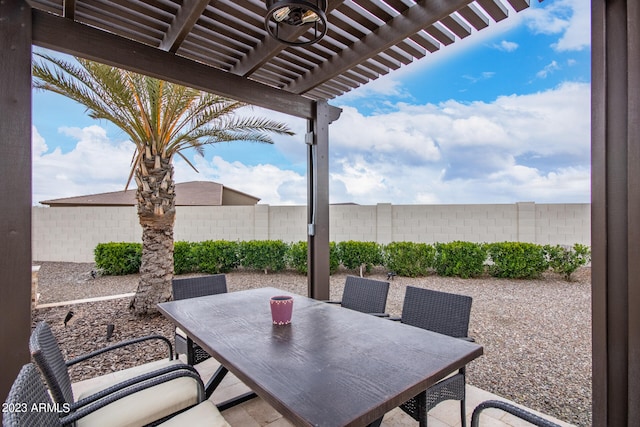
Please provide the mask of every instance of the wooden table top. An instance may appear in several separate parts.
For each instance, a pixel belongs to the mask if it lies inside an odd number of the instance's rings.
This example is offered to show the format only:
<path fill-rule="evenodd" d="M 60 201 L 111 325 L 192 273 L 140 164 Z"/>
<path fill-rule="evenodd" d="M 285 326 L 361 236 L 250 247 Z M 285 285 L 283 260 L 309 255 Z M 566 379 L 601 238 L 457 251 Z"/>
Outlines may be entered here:
<path fill-rule="evenodd" d="M 402 403 L 482 354 L 483 350 L 480 345 L 328 304 L 273 288 L 256 289 L 162 303 L 158 305 L 161 312 L 171 319 L 205 350 L 284 416 L 296 425 L 324 426 L 328 427 L 368 425 Z M 293 295 L 294 299 L 292 324 L 284 326 L 272 326 L 269 298 L 276 295 Z"/>

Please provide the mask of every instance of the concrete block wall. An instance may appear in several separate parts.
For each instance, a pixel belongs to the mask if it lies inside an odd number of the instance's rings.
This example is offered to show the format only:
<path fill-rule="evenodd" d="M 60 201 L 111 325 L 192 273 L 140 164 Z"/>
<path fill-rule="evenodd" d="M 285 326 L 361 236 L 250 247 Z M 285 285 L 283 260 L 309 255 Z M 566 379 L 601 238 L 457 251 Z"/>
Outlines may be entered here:
<path fill-rule="evenodd" d="M 93 261 L 93 251 L 98 243 L 111 242 L 136 242 L 141 241 L 141 228 L 138 221 L 136 207 L 71 207 L 45 208 L 33 207 L 32 212 L 32 260 L 37 261 L 52 261 L 89 262 Z"/>
<path fill-rule="evenodd" d="M 307 239 L 307 210 L 306 206 L 265 206 L 269 211 L 268 235 L 262 239 L 281 240 L 288 242 L 295 242 Z"/>
<path fill-rule="evenodd" d="M 542 204 L 535 206 L 535 227 L 536 243 L 545 244 L 553 244 L 572 245 L 576 243 L 590 245 L 591 229 L 590 205 L 578 204 Z"/>
<path fill-rule="evenodd" d="M 354 205 L 334 205 L 330 207 L 330 240 L 337 242 L 350 240 L 373 241 L 384 244 L 394 241 L 409 241 L 431 243 L 457 240 L 479 242 L 519 241 L 543 244 L 590 244 L 590 204 L 536 204 L 532 202 L 522 202 L 517 204 L 455 205 L 392 205 L 386 203 L 368 206 Z M 99 243 L 115 241 L 141 242 L 141 232 L 135 207 L 83 207 L 55 208 L 33 207 L 33 260 L 41 261 L 93 262 L 93 249 Z M 181 241 L 228 240 L 234 241 L 278 239 L 288 242 L 306 241 L 307 223 L 307 206 L 281 206 L 255 205 L 250 206 L 196 207 L 178 207 L 173 239 Z"/>
<path fill-rule="evenodd" d="M 261 218 L 259 209 L 254 206 L 226 206 L 222 209 L 202 206 L 181 206 L 176 208 L 176 220 L 174 228 L 174 240 L 179 241 L 232 240 L 252 240 L 256 238 L 255 229 L 256 217 Z"/>

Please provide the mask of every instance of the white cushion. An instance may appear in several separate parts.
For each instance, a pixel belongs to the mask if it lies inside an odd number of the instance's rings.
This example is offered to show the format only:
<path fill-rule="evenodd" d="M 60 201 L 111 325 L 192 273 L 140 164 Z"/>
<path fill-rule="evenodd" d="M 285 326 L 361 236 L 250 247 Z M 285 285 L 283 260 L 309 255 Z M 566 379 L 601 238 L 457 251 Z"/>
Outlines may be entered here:
<path fill-rule="evenodd" d="M 231 427 L 217 408 L 211 401 L 206 400 L 198 405 L 180 414 L 159 425 L 165 427 Z"/>
<path fill-rule="evenodd" d="M 178 335 L 182 337 L 186 340 L 187 338 L 187 336 L 185 332 L 178 327 L 176 327 L 176 332 L 175 330 L 176 335 Z"/>
<path fill-rule="evenodd" d="M 72 390 L 76 401 L 131 378 L 146 373 L 168 366 L 183 363 L 178 360 L 171 360 L 167 359 L 160 360 L 140 365 L 130 368 L 114 372 L 85 380 L 72 384 Z"/>
<path fill-rule="evenodd" d="M 194 405 L 198 402 L 196 382 L 193 378 L 182 377 L 149 388 L 135 393 L 110 404 L 78 420 L 77 427 L 106 427 L 110 426 L 127 427 L 133 427 L 147 424 Z"/>

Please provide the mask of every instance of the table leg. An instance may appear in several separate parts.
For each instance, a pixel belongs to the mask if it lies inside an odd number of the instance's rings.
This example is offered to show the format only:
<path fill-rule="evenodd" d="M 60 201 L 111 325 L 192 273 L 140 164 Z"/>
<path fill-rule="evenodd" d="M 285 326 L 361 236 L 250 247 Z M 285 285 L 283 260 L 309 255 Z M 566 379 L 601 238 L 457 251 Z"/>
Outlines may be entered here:
<path fill-rule="evenodd" d="M 380 417 L 380 418 L 369 424 L 367 427 L 379 427 L 381 425 L 383 418 L 384 417 Z"/>
<path fill-rule="evenodd" d="M 219 385 L 222 381 L 228 372 L 226 368 L 221 365 L 216 371 L 206 385 L 205 391 L 206 393 L 206 399 L 209 399 L 215 390 Z"/>
<path fill-rule="evenodd" d="M 187 363 L 191 366 L 195 365 L 195 361 L 194 348 L 193 350 L 194 343 L 193 341 L 188 335 L 186 340 L 187 342 Z"/>
<path fill-rule="evenodd" d="M 221 365 L 216 371 L 206 385 L 205 389 L 206 399 L 209 399 L 213 393 L 217 388 L 220 384 L 228 372 L 228 369 Z M 251 391 L 243 394 L 234 398 L 228 400 L 217 405 L 218 409 L 221 411 L 228 409 L 234 406 L 257 397 L 255 393 Z"/>

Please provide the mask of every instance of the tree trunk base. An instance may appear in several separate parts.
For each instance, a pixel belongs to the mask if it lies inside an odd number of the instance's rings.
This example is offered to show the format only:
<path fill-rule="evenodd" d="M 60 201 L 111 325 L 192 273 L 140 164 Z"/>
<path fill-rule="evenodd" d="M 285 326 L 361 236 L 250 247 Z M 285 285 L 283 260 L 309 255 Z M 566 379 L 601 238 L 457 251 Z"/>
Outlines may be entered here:
<path fill-rule="evenodd" d="M 136 293 L 130 304 L 130 309 L 137 315 L 141 316 L 154 314 L 158 313 L 157 304 L 171 299 L 171 285 L 173 277 L 173 227 L 162 230 L 143 225 L 143 247 L 139 281 Z"/>

